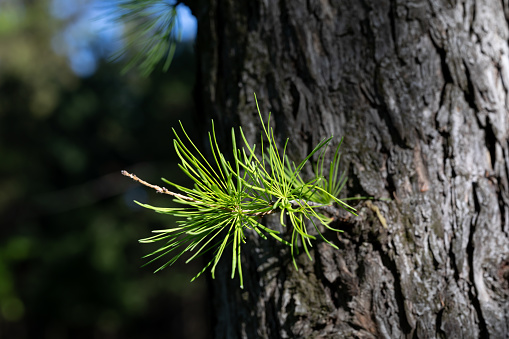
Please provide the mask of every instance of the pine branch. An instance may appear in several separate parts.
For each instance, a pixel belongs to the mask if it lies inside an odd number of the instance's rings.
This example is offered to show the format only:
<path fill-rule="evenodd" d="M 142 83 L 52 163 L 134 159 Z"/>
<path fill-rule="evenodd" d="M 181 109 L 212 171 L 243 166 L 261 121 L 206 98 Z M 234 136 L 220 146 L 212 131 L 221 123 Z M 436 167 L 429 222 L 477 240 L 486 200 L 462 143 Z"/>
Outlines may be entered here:
<path fill-rule="evenodd" d="M 301 207 L 305 204 L 311 207 L 314 207 L 330 215 L 334 219 L 339 218 L 340 213 L 343 209 L 337 207 L 331 204 L 327 205 L 317 202 L 304 200 L 299 199 L 299 200 L 290 200 L 291 207 L 295 209 Z M 151 184 L 141 179 L 136 175 L 125 170 L 121 170 L 121 174 L 128 177 L 137 182 L 147 187 L 154 189 L 156 192 L 166 194 L 180 199 L 197 203 L 202 203 L 202 202 L 186 196 L 171 191 L 166 188 Z M 246 215 L 261 217 L 279 212 L 279 209 L 272 209 L 262 212 L 255 210 L 241 210 L 229 209 L 222 207 L 218 208 L 232 212 L 240 212 Z M 210 207 L 219 207 L 214 205 L 206 205 Z M 272 205 L 268 203 L 267 207 L 272 207 Z"/>
<path fill-rule="evenodd" d="M 154 189 L 156 192 L 166 194 L 180 199 L 197 203 L 202 203 L 202 202 L 186 196 L 171 191 L 166 188 L 151 184 L 141 179 L 136 175 L 125 170 L 121 170 L 121 174 L 128 177 L 137 182 L 147 187 Z M 278 210 L 272 209 L 268 211 L 262 212 L 255 210 L 241 210 L 229 209 L 222 207 L 218 208 L 232 212 L 240 212 L 246 215 L 262 217 L 266 215 L 272 214 L 278 212 Z M 290 202 L 295 209 L 299 206 L 299 202 L 301 203 L 303 202 L 295 200 Z M 311 206 L 317 206 L 321 204 L 312 202 L 306 202 Z M 217 208 L 218 206 L 208 204 L 207 206 Z M 271 207 L 270 203 L 267 207 Z M 333 207 L 331 206 L 323 206 L 326 207 Z"/>
<path fill-rule="evenodd" d="M 225 248 L 232 245 L 232 279 L 237 270 L 242 287 L 241 246 L 246 240 L 245 229 L 252 229 L 265 239 L 269 236 L 290 247 L 294 266 L 298 269 L 295 257 L 301 245 L 310 259 L 311 240 L 317 239 L 307 231 L 312 224 L 319 237 L 334 248 L 339 248 L 324 238 L 318 224 L 332 231 L 342 232 L 329 226 L 332 220 L 341 219 L 341 209 L 356 216 L 356 210 L 338 197 L 346 182 L 346 174 L 339 175 L 339 144 L 334 154 L 328 173 L 330 177 L 326 180 L 324 174 L 325 151 L 332 137 L 321 141 L 304 160 L 295 165 L 286 155 L 286 142 L 281 152 L 278 148 L 270 122 L 264 123 L 257 105 L 262 125 L 262 141 L 261 158 L 254 145 L 249 144 L 241 128 L 240 135 L 244 143 L 244 149 L 237 148 L 235 133 L 232 129 L 233 159 L 230 163 L 220 150 L 216 137 L 213 124 L 209 139 L 213 162 L 209 162 L 196 146 L 182 127 L 183 139 L 175 132 L 174 148 L 180 160 L 179 168 L 195 183 L 189 188 L 162 179 L 183 193 L 176 193 L 160 186 L 151 184 L 126 171 L 121 174 L 147 187 L 176 198 L 175 202 L 183 206 L 166 208 L 137 203 L 143 207 L 180 218 L 176 227 L 153 232 L 157 235 L 139 241 L 144 243 L 164 240 L 159 249 L 148 255 L 155 257 L 149 263 L 171 253 L 173 257 L 157 270 L 172 264 L 187 252 L 194 252 L 189 261 L 211 250 L 213 258 L 205 268 L 211 266 L 212 277 Z M 260 217 L 280 213 L 280 223 L 284 228 L 288 222 L 291 227 L 291 237 L 288 241 L 279 236 L 279 232 L 260 224 Z M 319 157 L 314 170 L 316 177 L 306 182 L 301 176 L 301 171 L 315 154 Z M 204 269 L 193 280 L 202 273 Z"/>

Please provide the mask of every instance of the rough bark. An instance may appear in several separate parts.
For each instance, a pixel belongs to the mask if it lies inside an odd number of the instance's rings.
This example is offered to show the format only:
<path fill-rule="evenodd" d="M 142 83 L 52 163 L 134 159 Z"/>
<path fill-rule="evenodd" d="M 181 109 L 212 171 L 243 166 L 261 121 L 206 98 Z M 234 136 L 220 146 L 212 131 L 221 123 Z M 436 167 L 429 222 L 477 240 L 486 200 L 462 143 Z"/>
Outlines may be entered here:
<path fill-rule="evenodd" d="M 350 179 L 344 194 L 391 198 L 391 202 L 374 201 L 373 205 L 359 204 L 359 217 L 339 225 L 346 233 L 327 233 L 341 250 L 316 242 L 313 261 L 299 256 L 300 270 L 294 269 L 287 249 L 270 240 L 264 241 L 251 233 L 244 249 L 245 289 L 240 291 L 237 280 L 231 280 L 227 259 L 214 281 L 217 338 L 402 338 L 508 338 L 509 328 L 509 145 L 508 141 L 509 73 L 509 7 L 507 1 L 310 0 L 249 1 L 213 0 L 197 4 L 194 10 L 200 20 L 197 47 L 200 62 L 197 96 L 204 117 L 216 119 L 223 131 L 240 124 L 253 140 L 259 134 L 259 125 L 252 93 L 256 92 L 264 115 L 270 110 L 274 116 L 273 125 L 280 141 L 290 137 L 290 156 L 298 161 L 325 136 L 345 136 L 342 160 Z M 385 229 L 375 211 L 377 207 L 388 223 Z M 266 220 L 273 227 L 280 227 L 275 220 Z"/>

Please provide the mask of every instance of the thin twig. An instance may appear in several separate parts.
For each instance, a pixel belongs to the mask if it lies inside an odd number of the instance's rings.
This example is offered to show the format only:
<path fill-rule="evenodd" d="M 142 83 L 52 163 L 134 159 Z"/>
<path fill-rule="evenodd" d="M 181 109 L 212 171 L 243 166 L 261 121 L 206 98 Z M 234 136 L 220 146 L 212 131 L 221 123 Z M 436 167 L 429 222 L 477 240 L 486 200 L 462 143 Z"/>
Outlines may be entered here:
<path fill-rule="evenodd" d="M 133 180 L 143 185 L 151 188 L 155 190 L 160 193 L 167 194 L 183 200 L 194 202 L 200 202 L 190 197 L 189 197 L 170 191 L 164 187 L 156 186 L 158 185 L 153 185 L 139 178 L 134 174 L 130 173 L 125 170 L 122 170 L 121 173 L 123 175 L 129 177 Z"/>
<path fill-rule="evenodd" d="M 266 211 L 258 212 L 255 210 L 241 210 L 241 212 L 247 215 L 254 216 L 262 217 L 268 215 L 278 212 L 276 211 L 278 210 L 273 209 Z"/>

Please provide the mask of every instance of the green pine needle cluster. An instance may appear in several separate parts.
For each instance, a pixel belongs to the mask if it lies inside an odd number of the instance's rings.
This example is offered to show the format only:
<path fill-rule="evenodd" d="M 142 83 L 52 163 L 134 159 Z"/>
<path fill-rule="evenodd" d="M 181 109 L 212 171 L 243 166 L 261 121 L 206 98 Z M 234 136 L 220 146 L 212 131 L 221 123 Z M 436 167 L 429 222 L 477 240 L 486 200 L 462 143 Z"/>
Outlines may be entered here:
<path fill-rule="evenodd" d="M 139 241 L 143 243 L 159 242 L 161 247 L 146 256 L 152 258 L 147 264 L 167 256 L 171 258 L 156 271 L 171 265 L 186 253 L 191 253 L 186 263 L 211 251 L 211 259 L 192 281 L 209 268 L 214 278 L 216 268 L 225 250 L 232 250 L 232 278 L 238 273 L 241 288 L 243 284 L 241 257 L 242 244 L 246 243 L 246 231 L 254 230 L 263 240 L 270 237 L 290 247 L 294 265 L 297 269 L 295 258 L 301 246 L 311 259 L 309 250 L 315 237 L 309 233 L 308 227 L 314 227 L 321 238 L 336 249 L 334 244 L 325 239 L 320 231 L 319 224 L 331 230 L 341 232 L 329 226 L 331 219 L 322 212 L 333 204 L 355 215 L 356 210 L 337 197 L 346 182 L 345 174 L 339 174 L 339 145 L 330 164 L 328 179 L 324 175 L 325 151 L 333 137 L 321 141 L 301 163 L 297 164 L 290 161 L 286 155 L 288 139 L 282 149 L 278 148 L 270 122 L 264 123 L 257 102 L 256 103 L 262 126 L 262 133 L 259 150 L 248 142 L 241 127 L 239 133 L 245 147 L 238 147 L 236 134 L 232 128 L 233 153 L 230 162 L 220 150 L 214 128 L 209 135 L 213 161 L 209 162 L 192 141 L 181 125 L 183 138 L 174 130 L 175 137 L 174 146 L 180 160 L 179 168 L 195 183 L 193 187 L 185 187 L 164 179 L 162 180 L 182 193 L 175 193 L 163 188 L 149 184 L 126 172 L 124 174 L 161 192 L 172 195 L 180 207 L 161 208 L 137 202 L 140 206 L 180 218 L 175 228 L 154 231 L 155 235 Z M 281 225 L 290 227 L 292 236 L 285 240 L 279 232 L 262 225 L 262 216 L 279 213 Z M 315 178 L 306 181 L 301 175 L 302 169 L 315 154 L 319 156 L 314 168 Z"/>

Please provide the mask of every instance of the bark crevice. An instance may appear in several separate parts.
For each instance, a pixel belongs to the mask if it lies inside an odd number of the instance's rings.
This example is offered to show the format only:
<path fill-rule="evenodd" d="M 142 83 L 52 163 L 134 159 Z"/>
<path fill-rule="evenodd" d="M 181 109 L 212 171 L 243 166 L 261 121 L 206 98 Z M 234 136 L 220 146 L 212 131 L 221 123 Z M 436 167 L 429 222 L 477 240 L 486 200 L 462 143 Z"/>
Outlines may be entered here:
<path fill-rule="evenodd" d="M 475 280 L 474 275 L 474 235 L 476 231 L 478 217 L 481 210 L 481 206 L 478 199 L 477 192 L 477 183 L 473 182 L 472 185 L 474 208 L 475 214 L 472 219 L 470 229 L 468 243 L 466 247 L 469 265 L 469 277 L 472 282 Z M 480 293 L 473 291 L 477 291 L 475 284 L 473 284 L 472 288 L 469 289 L 469 294 L 470 300 L 476 313 L 479 324 L 479 336 L 482 338 L 488 338 L 490 337 L 480 304 L 478 298 Z"/>

